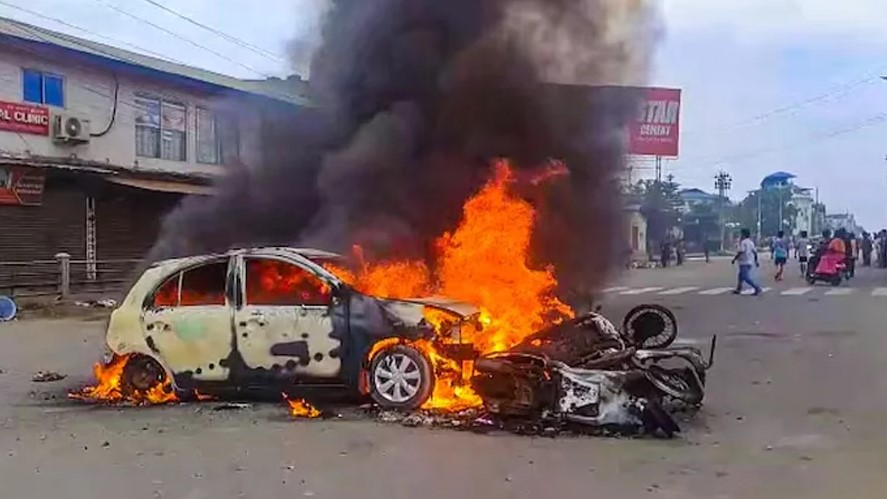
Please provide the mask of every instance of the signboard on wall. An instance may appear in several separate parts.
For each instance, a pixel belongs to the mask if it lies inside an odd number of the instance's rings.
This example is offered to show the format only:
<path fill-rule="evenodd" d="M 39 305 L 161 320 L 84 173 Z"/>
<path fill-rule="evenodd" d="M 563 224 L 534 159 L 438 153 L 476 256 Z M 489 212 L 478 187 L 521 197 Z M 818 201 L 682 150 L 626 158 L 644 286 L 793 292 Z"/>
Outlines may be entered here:
<path fill-rule="evenodd" d="M 679 128 L 681 104 L 681 90 L 664 88 L 638 88 L 640 95 L 639 109 L 636 118 L 629 123 L 629 154 L 671 157 L 677 157 L 679 150 Z"/>
<path fill-rule="evenodd" d="M 42 135 L 49 135 L 50 112 L 47 107 L 24 104 L 4 101 L 0 101 L 0 131 L 6 131 Z"/>
<path fill-rule="evenodd" d="M 0 166 L 0 205 L 40 206 L 45 183 L 45 172 L 37 169 L 5 166 Z"/>

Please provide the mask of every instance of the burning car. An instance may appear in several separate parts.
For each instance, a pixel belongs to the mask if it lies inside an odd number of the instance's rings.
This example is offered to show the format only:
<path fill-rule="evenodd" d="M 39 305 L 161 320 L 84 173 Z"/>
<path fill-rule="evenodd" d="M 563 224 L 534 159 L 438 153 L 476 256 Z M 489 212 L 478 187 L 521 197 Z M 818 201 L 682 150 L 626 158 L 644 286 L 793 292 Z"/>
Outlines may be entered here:
<path fill-rule="evenodd" d="M 410 409 L 423 405 L 435 387 L 435 370 L 428 356 L 415 346 L 427 342 L 444 345 L 450 357 L 473 356 L 471 346 L 462 343 L 462 329 L 474 327 L 480 313 L 475 307 L 447 299 L 393 300 L 360 293 L 329 270 L 343 261 L 338 255 L 318 250 L 274 247 L 233 250 L 225 253 L 158 261 L 145 270 L 110 319 L 105 340 L 113 356 L 95 370 L 99 379 L 112 377 L 116 392 L 109 397 L 136 394 L 150 402 L 167 401 L 177 393 L 210 392 L 219 389 L 303 385 L 342 386 L 368 394 L 383 407 Z"/>
<path fill-rule="evenodd" d="M 662 432 L 670 437 L 680 429 L 665 408 L 674 404 L 697 406 L 703 401 L 706 371 L 712 366 L 716 341 L 713 337 L 708 359 L 696 347 L 671 347 L 677 335 L 677 324 L 673 314 L 662 306 L 642 305 L 626 314 L 621 331 L 598 313 L 590 313 L 542 330 L 527 337 L 519 344 L 505 351 L 486 355 L 476 361 L 472 384 L 490 412 L 505 418 L 513 416 L 555 420 L 597 427 L 639 428 L 648 433 Z"/>

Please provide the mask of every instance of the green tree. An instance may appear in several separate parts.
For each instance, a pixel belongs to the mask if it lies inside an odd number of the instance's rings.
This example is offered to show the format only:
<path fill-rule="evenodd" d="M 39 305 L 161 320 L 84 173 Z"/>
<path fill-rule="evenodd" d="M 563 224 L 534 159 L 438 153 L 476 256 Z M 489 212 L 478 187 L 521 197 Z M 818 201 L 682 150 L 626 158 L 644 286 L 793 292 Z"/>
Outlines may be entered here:
<path fill-rule="evenodd" d="M 673 176 L 669 175 L 665 181 L 643 180 L 632 186 L 629 193 L 638 200 L 641 206 L 641 213 L 647 218 L 647 231 L 648 241 L 662 241 L 670 229 L 679 225 L 680 221 L 680 214 L 676 208 L 682 204 L 682 200 L 678 194 L 679 184 L 675 182 Z"/>

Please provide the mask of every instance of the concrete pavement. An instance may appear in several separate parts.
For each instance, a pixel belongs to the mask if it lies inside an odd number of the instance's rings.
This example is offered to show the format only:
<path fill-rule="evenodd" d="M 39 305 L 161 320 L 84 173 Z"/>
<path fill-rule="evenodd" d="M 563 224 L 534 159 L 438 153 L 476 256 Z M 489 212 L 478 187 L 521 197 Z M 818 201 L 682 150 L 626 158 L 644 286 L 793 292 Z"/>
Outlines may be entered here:
<path fill-rule="evenodd" d="M 798 295 L 781 292 L 806 286 L 798 277 L 779 284 L 764 280 L 772 290 L 758 299 L 727 294 L 699 295 L 699 291 L 733 285 L 734 274 L 728 262 L 708 264 L 693 262 L 684 268 L 636 270 L 614 281 L 611 287 L 650 290 L 633 294 L 606 293 L 603 311 L 616 320 L 636 303 L 657 302 L 675 309 L 683 341 L 705 344 L 713 333 L 721 337 L 704 409 L 677 440 L 577 438 L 527 438 L 510 435 L 484 435 L 388 425 L 353 418 L 325 421 L 290 421 L 279 404 L 259 404 L 242 411 L 214 411 L 209 403 L 142 409 L 83 406 L 64 400 L 64 391 L 89 381 L 89 366 L 101 353 L 102 321 L 25 321 L 0 325 L 0 473 L 5 498 L 252 498 L 281 497 L 490 498 L 587 497 L 620 498 L 666 497 L 673 498 L 881 498 L 887 483 L 887 435 L 882 429 L 887 416 L 887 337 L 883 330 L 885 298 L 865 290 L 887 287 L 887 273 L 863 269 L 848 296 L 825 295 L 825 286 Z M 64 381 L 48 384 L 31 383 L 31 375 L 41 368 L 70 374 Z M 670 289 L 698 288 L 669 294 Z"/>

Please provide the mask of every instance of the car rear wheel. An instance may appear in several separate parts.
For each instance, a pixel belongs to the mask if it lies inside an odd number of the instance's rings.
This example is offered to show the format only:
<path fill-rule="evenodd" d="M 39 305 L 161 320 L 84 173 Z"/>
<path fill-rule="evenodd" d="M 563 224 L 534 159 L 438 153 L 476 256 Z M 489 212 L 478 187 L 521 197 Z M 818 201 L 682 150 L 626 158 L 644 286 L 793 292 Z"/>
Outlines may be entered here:
<path fill-rule="evenodd" d="M 414 409 L 419 407 L 430 397 L 434 384 L 434 375 L 429 360 L 416 349 L 405 345 L 398 345 L 378 353 L 372 361 L 370 368 L 370 393 L 373 399 L 381 406 L 389 408 L 406 409 Z"/>
<path fill-rule="evenodd" d="M 131 391 L 133 390 L 143 392 L 150 390 L 162 384 L 166 378 L 166 373 L 160 364 L 152 358 L 144 355 L 140 355 L 131 358 L 124 367 L 122 375 L 122 382 L 124 389 Z"/>

